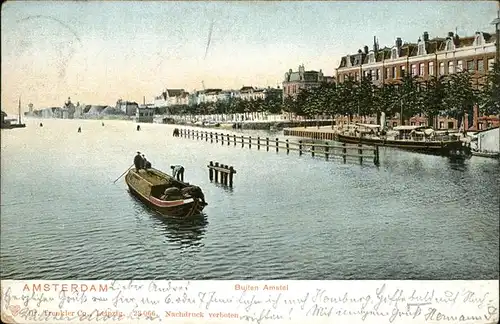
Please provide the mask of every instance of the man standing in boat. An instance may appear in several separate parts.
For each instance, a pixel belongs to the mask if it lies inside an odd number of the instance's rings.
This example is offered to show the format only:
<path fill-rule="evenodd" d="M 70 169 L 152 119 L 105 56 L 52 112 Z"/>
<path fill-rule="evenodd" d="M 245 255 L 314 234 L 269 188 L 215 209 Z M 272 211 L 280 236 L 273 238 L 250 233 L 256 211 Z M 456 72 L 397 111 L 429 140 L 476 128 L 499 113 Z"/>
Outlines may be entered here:
<path fill-rule="evenodd" d="M 142 154 L 142 156 L 145 170 L 146 169 L 148 169 L 152 167 L 151 163 L 147 160 L 144 154 Z"/>
<path fill-rule="evenodd" d="M 173 170 L 173 177 L 174 177 L 178 180 L 184 182 L 184 167 L 180 165 L 171 165 L 171 169 Z"/>
<path fill-rule="evenodd" d="M 143 157 L 142 157 L 140 152 L 137 152 L 137 154 L 134 159 L 134 163 L 137 173 L 140 169 L 144 168 L 144 161 Z"/>

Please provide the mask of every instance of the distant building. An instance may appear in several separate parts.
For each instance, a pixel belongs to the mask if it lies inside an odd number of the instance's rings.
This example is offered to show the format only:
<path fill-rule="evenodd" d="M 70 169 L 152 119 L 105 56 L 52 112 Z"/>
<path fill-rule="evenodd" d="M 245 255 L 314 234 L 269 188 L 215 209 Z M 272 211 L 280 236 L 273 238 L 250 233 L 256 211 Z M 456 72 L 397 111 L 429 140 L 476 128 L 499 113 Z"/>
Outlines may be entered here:
<path fill-rule="evenodd" d="M 139 106 L 138 105 L 136 102 L 123 101 L 122 99 L 119 99 L 116 104 L 116 109 L 121 111 L 125 113 L 128 116 L 132 116 L 136 115 L 137 110 Z"/>
<path fill-rule="evenodd" d="M 316 88 L 320 86 L 325 83 L 334 82 L 334 77 L 324 76 L 322 70 L 318 71 L 311 70 L 306 72 L 304 65 L 300 65 L 297 72 L 293 72 L 291 68 L 285 75 L 283 83 L 283 99 L 286 99 L 288 97 L 296 98 L 299 93 L 304 89 L 309 89 Z"/>
<path fill-rule="evenodd" d="M 181 89 L 166 89 L 162 94 L 154 98 L 154 106 L 159 108 L 162 107 L 166 107 L 176 105 L 185 105 L 189 104 L 189 93 Z"/>
<path fill-rule="evenodd" d="M 155 107 L 151 106 L 142 105 L 140 106 L 139 106 L 136 112 L 136 122 L 140 123 L 141 122 L 148 123 L 152 123 L 154 118 Z"/>

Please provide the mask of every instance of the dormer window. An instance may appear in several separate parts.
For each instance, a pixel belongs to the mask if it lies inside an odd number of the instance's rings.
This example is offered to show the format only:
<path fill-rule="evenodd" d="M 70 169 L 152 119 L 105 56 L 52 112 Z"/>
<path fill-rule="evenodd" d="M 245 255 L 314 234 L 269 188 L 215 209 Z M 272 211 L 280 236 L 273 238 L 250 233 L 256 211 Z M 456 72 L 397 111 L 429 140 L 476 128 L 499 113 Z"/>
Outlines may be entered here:
<path fill-rule="evenodd" d="M 347 67 L 351 67 L 352 66 L 351 59 L 350 55 L 347 55 L 346 60 L 346 65 Z"/>
<path fill-rule="evenodd" d="M 425 42 L 420 40 L 418 43 L 418 47 L 417 56 L 425 55 L 427 54 L 425 46 Z"/>
<path fill-rule="evenodd" d="M 446 41 L 446 45 L 445 50 L 447 51 L 451 51 L 455 50 L 455 45 L 453 41 L 453 39 L 449 39 Z"/>
<path fill-rule="evenodd" d="M 477 34 L 476 32 L 475 38 L 473 44 L 473 46 L 480 46 L 484 45 L 485 41 L 483 35 L 483 34 L 478 32 Z"/>
<path fill-rule="evenodd" d="M 368 63 L 375 63 L 375 54 L 374 52 L 370 52 L 368 56 Z"/>
<path fill-rule="evenodd" d="M 397 59 L 398 57 L 398 53 L 397 48 L 393 48 L 391 51 L 391 59 Z"/>

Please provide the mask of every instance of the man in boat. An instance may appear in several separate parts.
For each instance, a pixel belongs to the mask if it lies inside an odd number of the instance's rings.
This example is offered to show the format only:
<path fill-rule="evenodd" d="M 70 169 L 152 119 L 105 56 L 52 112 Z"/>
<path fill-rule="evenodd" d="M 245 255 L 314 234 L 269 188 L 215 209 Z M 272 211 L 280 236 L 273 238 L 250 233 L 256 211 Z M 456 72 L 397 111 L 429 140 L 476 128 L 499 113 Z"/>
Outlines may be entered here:
<path fill-rule="evenodd" d="M 184 167 L 180 165 L 171 165 L 171 169 L 173 170 L 173 177 L 174 177 L 178 180 L 183 182 L 184 180 Z"/>
<path fill-rule="evenodd" d="M 140 169 L 144 168 L 144 161 L 143 157 L 142 157 L 140 152 L 137 152 L 137 154 L 134 159 L 134 163 L 137 173 Z"/>
<path fill-rule="evenodd" d="M 142 154 L 142 156 L 144 163 L 144 168 L 147 169 L 151 168 L 152 167 L 151 163 L 147 160 L 144 154 Z"/>

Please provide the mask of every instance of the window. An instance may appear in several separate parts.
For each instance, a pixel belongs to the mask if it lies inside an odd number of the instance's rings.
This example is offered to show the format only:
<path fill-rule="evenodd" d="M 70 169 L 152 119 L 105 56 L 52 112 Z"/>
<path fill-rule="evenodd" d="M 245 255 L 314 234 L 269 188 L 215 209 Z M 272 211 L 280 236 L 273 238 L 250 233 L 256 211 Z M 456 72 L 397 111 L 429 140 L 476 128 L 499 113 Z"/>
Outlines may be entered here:
<path fill-rule="evenodd" d="M 481 130 L 483 129 L 483 124 L 484 123 L 480 122 L 478 124 L 478 129 Z"/>
<path fill-rule="evenodd" d="M 376 69 L 375 72 L 375 79 L 378 80 L 380 79 L 380 69 Z"/>
<path fill-rule="evenodd" d="M 368 72 L 370 71 L 365 71 L 367 70 L 363 71 L 363 75 L 364 77 L 368 77 Z"/>
<path fill-rule="evenodd" d="M 439 67 L 439 75 L 444 75 L 445 73 L 445 67 L 444 62 L 440 62 Z"/>
<path fill-rule="evenodd" d="M 491 71 L 493 70 L 494 61 L 493 57 L 492 59 L 488 59 L 488 70 Z"/>
<path fill-rule="evenodd" d="M 370 77 L 371 75 L 372 80 L 378 79 L 376 75 L 375 70 L 371 70 Z"/>
<path fill-rule="evenodd" d="M 368 63 L 374 63 L 375 61 L 375 55 L 372 51 L 371 53 L 369 53 L 368 59 Z"/>
<path fill-rule="evenodd" d="M 356 72 L 355 75 L 355 81 L 359 81 L 359 73 Z"/>
<path fill-rule="evenodd" d="M 424 72 L 425 68 L 425 64 L 424 63 L 420 63 L 419 68 L 419 75 L 422 76 L 423 76 L 425 71 Z"/>
<path fill-rule="evenodd" d="M 439 129 L 443 129 L 444 127 L 444 122 L 440 121 L 442 122 L 439 122 Z"/>
<path fill-rule="evenodd" d="M 482 33 L 478 32 L 477 32 L 475 36 L 474 43 L 473 41 L 473 46 L 480 46 L 484 44 L 484 38 Z"/>
<path fill-rule="evenodd" d="M 448 62 L 448 72 L 449 74 L 453 74 L 454 72 L 454 63 L 455 62 L 452 61 Z"/>
<path fill-rule="evenodd" d="M 413 120 L 410 124 L 411 126 L 415 126 L 416 124 Z"/>
<path fill-rule="evenodd" d="M 425 42 L 424 41 L 420 41 L 418 44 L 418 48 L 417 55 L 419 56 L 428 54 L 426 52 L 425 46 Z"/>
<path fill-rule="evenodd" d="M 398 53 L 397 48 L 393 48 L 391 52 L 391 59 L 395 59 L 398 58 Z"/>
<path fill-rule="evenodd" d="M 420 122 L 420 126 L 425 126 L 425 122 Z"/>
<path fill-rule="evenodd" d="M 455 46 L 452 39 L 448 39 L 446 43 L 446 47 L 445 50 L 448 51 L 453 51 L 455 48 Z"/>
<path fill-rule="evenodd" d="M 400 67 L 400 76 L 403 77 L 405 76 L 405 66 L 403 65 L 401 66 Z"/>
<path fill-rule="evenodd" d="M 431 76 L 435 74 L 434 71 L 434 62 L 429 62 L 429 65 L 428 66 L 429 70 L 428 75 L 432 75 Z"/>
<path fill-rule="evenodd" d="M 411 74 L 412 76 L 416 76 L 417 74 L 417 66 L 416 64 L 412 64 L 411 67 Z"/>
<path fill-rule="evenodd" d="M 467 62 L 467 71 L 470 72 L 474 72 L 474 61 L 472 60 L 468 61 Z"/>
<path fill-rule="evenodd" d="M 483 71 L 484 73 L 484 62 L 481 58 L 480 60 L 477 60 L 477 71 L 482 73 Z"/>
<path fill-rule="evenodd" d="M 389 78 L 390 72 L 390 68 L 386 68 L 385 79 Z"/>
<path fill-rule="evenodd" d="M 393 67 L 392 70 L 392 78 L 396 78 L 397 77 L 397 73 L 395 72 L 397 72 L 397 68 L 395 67 Z"/>
<path fill-rule="evenodd" d="M 457 61 L 456 71 L 457 73 L 459 72 L 463 72 L 463 62 L 464 61 L 461 60 Z"/>

